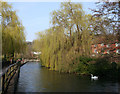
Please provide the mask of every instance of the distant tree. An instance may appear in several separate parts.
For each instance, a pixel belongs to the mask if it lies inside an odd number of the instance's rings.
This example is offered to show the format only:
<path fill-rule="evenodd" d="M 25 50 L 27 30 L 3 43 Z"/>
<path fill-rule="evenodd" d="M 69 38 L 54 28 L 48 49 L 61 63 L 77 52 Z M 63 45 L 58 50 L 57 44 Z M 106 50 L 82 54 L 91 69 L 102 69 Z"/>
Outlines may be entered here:
<path fill-rule="evenodd" d="M 104 36 L 106 38 L 104 39 L 108 41 L 112 40 L 112 41 L 117 39 L 118 40 L 120 41 L 120 2 L 119 2 L 116 0 L 116 2 L 109 2 L 109 0 L 105 0 L 104 2 L 98 2 L 96 3 L 97 7 L 96 9 L 92 9 L 93 13 L 94 11 L 93 16 L 95 20 L 96 18 L 96 23 L 94 27 L 94 32 L 95 30 L 97 34 L 100 34 Z"/>

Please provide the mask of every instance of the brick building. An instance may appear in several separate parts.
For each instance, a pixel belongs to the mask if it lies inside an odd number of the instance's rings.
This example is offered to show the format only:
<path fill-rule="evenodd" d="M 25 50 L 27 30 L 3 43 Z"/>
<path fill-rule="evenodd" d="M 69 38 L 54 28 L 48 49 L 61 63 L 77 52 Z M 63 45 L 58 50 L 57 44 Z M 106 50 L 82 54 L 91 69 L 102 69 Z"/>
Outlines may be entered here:
<path fill-rule="evenodd" d="M 92 56 L 100 55 L 111 54 L 120 54 L 120 43 L 118 41 L 114 41 L 116 42 L 108 43 L 109 44 L 103 43 L 93 44 L 92 47 Z"/>

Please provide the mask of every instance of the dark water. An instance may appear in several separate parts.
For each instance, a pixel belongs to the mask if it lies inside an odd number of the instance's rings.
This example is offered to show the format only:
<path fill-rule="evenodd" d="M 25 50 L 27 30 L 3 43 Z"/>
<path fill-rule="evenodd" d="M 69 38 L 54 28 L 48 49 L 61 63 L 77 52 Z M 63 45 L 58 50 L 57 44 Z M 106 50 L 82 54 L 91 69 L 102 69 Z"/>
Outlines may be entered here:
<path fill-rule="evenodd" d="M 118 92 L 119 86 L 118 82 L 114 80 L 110 80 L 106 79 L 106 80 L 101 79 L 95 80 L 91 80 L 91 78 L 89 77 L 83 77 L 77 76 L 73 74 L 69 74 L 61 73 L 49 70 L 45 68 L 41 67 L 40 63 L 36 62 L 30 62 L 21 67 L 20 73 L 20 77 L 18 82 L 17 91 L 18 92 Z"/>

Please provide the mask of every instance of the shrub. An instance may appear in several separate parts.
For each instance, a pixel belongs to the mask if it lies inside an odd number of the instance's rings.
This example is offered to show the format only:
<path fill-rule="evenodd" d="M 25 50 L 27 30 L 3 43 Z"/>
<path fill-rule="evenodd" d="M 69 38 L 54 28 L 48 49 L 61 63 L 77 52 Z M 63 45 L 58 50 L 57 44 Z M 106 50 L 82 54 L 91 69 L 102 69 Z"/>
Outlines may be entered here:
<path fill-rule="evenodd" d="M 80 56 L 79 58 L 76 58 L 76 62 L 78 62 L 76 66 L 75 71 L 76 72 L 80 74 L 89 74 L 90 72 L 90 68 L 91 70 L 93 69 L 89 67 L 91 67 L 89 63 L 89 62 L 95 60 L 89 57 L 84 57 Z"/>
<path fill-rule="evenodd" d="M 95 75 L 97 75 L 101 77 L 107 77 L 105 76 L 113 77 L 117 77 L 118 73 L 117 75 L 118 71 L 117 73 L 117 64 L 114 62 L 110 63 L 108 58 L 99 58 L 97 59 L 95 64 L 89 64 L 88 71 L 89 69 L 89 72 Z"/>

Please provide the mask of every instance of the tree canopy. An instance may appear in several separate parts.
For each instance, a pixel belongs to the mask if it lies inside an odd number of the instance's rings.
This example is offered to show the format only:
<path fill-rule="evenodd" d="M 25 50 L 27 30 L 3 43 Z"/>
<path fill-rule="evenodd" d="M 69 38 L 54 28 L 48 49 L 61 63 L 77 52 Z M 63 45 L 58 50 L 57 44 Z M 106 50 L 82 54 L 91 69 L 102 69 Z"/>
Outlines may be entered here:
<path fill-rule="evenodd" d="M 120 28 L 119 29 L 120 25 L 120 12 L 119 14 L 120 10 L 120 2 L 112 2 L 106 1 L 108 2 L 98 2 L 96 3 L 97 7 L 96 9 L 92 9 L 93 13 L 94 20 L 95 18 L 96 20 L 96 24 L 94 26 L 94 32 L 95 30 L 97 34 L 100 34 L 105 37 L 105 40 L 110 41 L 110 40 L 112 41 L 116 40 L 120 40 L 120 32 L 119 34 Z"/>
<path fill-rule="evenodd" d="M 2 53 L 5 55 L 10 55 L 10 54 L 14 55 L 14 53 L 19 53 L 23 52 L 23 51 L 25 48 L 25 39 L 24 28 L 18 17 L 16 13 L 17 12 L 13 10 L 11 5 L 10 5 L 6 2 L 2 2 L 1 9 L 1 14 L 2 18 L 1 22 L 2 32 Z"/>
<path fill-rule="evenodd" d="M 35 50 L 40 51 L 42 53 L 40 57 L 43 65 L 47 66 L 48 67 L 53 70 L 64 71 L 68 72 L 75 71 L 75 66 L 79 65 L 78 64 L 78 62 L 73 63 L 73 59 L 74 60 L 77 58 L 75 57 L 83 56 L 87 56 L 89 57 L 91 53 L 91 46 L 93 34 L 92 28 L 91 17 L 92 17 L 90 14 L 86 15 L 82 8 L 82 5 L 78 3 L 68 2 L 63 2 L 65 3 L 61 3 L 61 7 L 60 10 L 53 11 L 51 14 L 52 16 L 52 21 L 51 19 L 52 25 L 54 27 L 52 27 L 44 32 L 45 33 L 40 33 L 40 32 L 37 34 L 39 39 L 35 40 L 34 45 Z"/>

